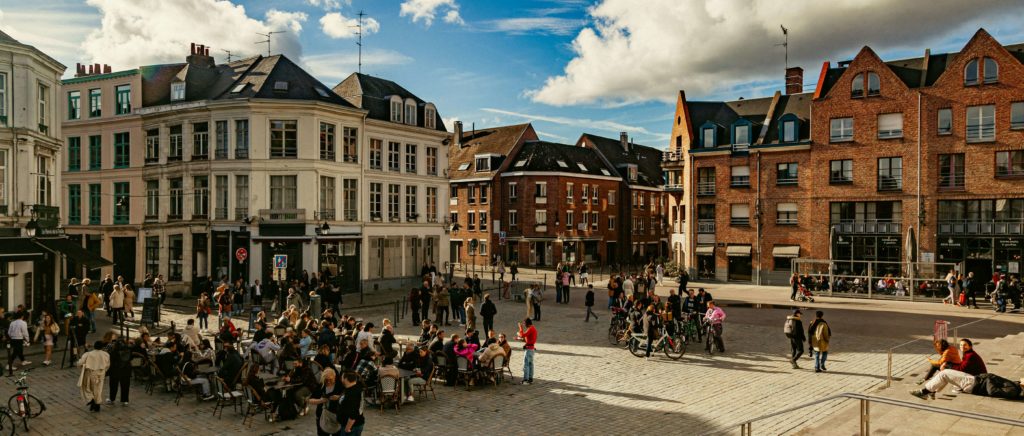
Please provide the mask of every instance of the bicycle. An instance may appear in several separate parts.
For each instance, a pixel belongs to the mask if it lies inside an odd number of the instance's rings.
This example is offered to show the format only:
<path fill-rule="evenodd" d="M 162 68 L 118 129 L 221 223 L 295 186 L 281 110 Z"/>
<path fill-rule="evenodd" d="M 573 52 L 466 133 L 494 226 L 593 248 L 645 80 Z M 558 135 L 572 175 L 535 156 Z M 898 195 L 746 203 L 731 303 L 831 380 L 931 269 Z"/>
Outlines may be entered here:
<path fill-rule="evenodd" d="M 695 313 L 688 313 L 685 322 L 680 323 L 682 336 L 689 343 L 698 343 L 702 340 L 701 325 L 700 327 L 699 316 Z"/>
<path fill-rule="evenodd" d="M 624 338 L 624 333 L 627 329 L 628 325 L 625 310 L 618 307 L 613 307 L 613 315 L 611 318 L 608 333 L 609 342 L 614 346 L 618 345 Z"/>
<path fill-rule="evenodd" d="M 720 352 L 724 352 L 724 342 L 720 341 L 716 344 L 715 337 L 715 333 L 714 324 L 708 321 L 704 321 L 705 329 L 705 351 L 709 356 L 713 355 L 715 347 L 720 343 L 722 344 L 722 348 L 719 349 Z"/>
<path fill-rule="evenodd" d="M 25 429 L 28 432 L 28 419 L 37 417 L 46 410 L 45 404 L 39 399 L 29 393 L 29 386 L 27 382 L 27 376 L 30 370 L 24 370 L 19 373 L 19 377 L 15 382 L 17 386 L 16 393 L 11 396 L 8 401 L 8 410 L 16 416 L 22 418 Z"/>
<path fill-rule="evenodd" d="M 669 335 L 664 327 L 661 330 L 660 338 L 651 344 L 652 352 L 663 351 L 666 356 L 674 360 L 678 360 L 685 354 L 686 344 L 684 340 L 677 334 L 673 335 Z M 640 334 L 633 334 L 629 340 L 629 349 L 632 354 L 637 357 L 642 357 L 646 356 L 647 347 L 646 343 L 647 339 L 646 335 Z"/>
<path fill-rule="evenodd" d="M 14 418 L 7 407 L 0 407 L 0 435 L 14 435 L 16 430 L 17 424 L 14 423 Z"/>

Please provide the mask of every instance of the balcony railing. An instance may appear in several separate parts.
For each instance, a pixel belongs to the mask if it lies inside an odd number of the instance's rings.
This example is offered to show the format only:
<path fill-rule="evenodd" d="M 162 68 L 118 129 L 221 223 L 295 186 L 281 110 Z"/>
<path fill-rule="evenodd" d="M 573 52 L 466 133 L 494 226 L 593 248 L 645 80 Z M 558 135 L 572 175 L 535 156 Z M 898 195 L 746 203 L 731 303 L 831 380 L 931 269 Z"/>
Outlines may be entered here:
<path fill-rule="evenodd" d="M 997 166 L 996 171 L 996 177 L 1020 177 L 1024 176 L 1024 168 L 1015 165 L 1011 167 L 1009 166 Z"/>
<path fill-rule="evenodd" d="M 667 191 L 682 191 L 683 187 L 683 185 L 678 183 L 666 183 L 663 188 Z"/>
<path fill-rule="evenodd" d="M 228 208 L 217 207 L 216 209 L 215 207 L 215 218 L 213 219 L 222 220 L 226 220 L 228 216 Z"/>
<path fill-rule="evenodd" d="M 730 180 L 730 187 L 750 187 L 750 176 L 732 176 Z"/>
<path fill-rule="evenodd" d="M 710 196 L 715 195 L 715 183 L 712 181 L 698 181 L 697 195 L 703 195 Z"/>
<path fill-rule="evenodd" d="M 749 150 L 749 144 L 732 144 L 732 152 L 737 153 L 741 153 L 748 152 Z"/>
<path fill-rule="evenodd" d="M 228 157 L 228 150 L 225 148 L 218 148 L 216 149 L 215 150 L 215 159 L 227 159 Z"/>
<path fill-rule="evenodd" d="M 249 218 L 249 209 L 247 208 L 235 208 L 235 219 L 240 221 Z"/>
<path fill-rule="evenodd" d="M 697 233 L 715 233 L 715 220 L 711 219 L 699 219 L 697 225 Z"/>
<path fill-rule="evenodd" d="M 663 152 L 663 162 L 676 162 L 683 161 L 684 158 L 683 153 L 671 151 L 672 152 Z"/>
<path fill-rule="evenodd" d="M 978 142 L 991 141 L 995 139 L 994 123 L 988 123 L 984 124 L 971 125 L 969 123 L 966 128 L 966 138 L 967 142 Z"/>
<path fill-rule="evenodd" d="M 961 235 L 1020 235 L 1024 229 L 1024 220 L 1019 219 L 1015 220 L 938 220 L 938 234 Z"/>
<path fill-rule="evenodd" d="M 889 220 L 843 220 L 831 224 L 836 233 L 852 234 L 901 234 L 901 222 Z"/>
<path fill-rule="evenodd" d="M 902 181 L 900 177 L 886 176 L 879 176 L 878 181 L 878 191 L 902 191 Z"/>
<path fill-rule="evenodd" d="M 249 150 L 246 148 L 236 148 L 235 153 L 235 159 L 248 159 L 249 157 Z"/>
<path fill-rule="evenodd" d="M 798 177 L 778 177 L 777 180 L 777 185 L 783 185 L 781 186 L 790 185 L 798 185 Z"/>
<path fill-rule="evenodd" d="M 750 218 L 748 217 L 731 217 L 730 220 L 730 224 L 733 226 L 749 226 L 750 224 Z"/>
<path fill-rule="evenodd" d="M 965 190 L 965 178 L 964 174 L 954 174 L 952 175 L 940 175 L 938 187 L 941 190 Z"/>
<path fill-rule="evenodd" d="M 316 213 L 317 219 L 322 220 L 335 220 L 336 213 L 335 209 L 321 209 Z"/>
<path fill-rule="evenodd" d="M 305 221 L 305 209 L 259 209 L 259 217 L 264 221 Z"/>

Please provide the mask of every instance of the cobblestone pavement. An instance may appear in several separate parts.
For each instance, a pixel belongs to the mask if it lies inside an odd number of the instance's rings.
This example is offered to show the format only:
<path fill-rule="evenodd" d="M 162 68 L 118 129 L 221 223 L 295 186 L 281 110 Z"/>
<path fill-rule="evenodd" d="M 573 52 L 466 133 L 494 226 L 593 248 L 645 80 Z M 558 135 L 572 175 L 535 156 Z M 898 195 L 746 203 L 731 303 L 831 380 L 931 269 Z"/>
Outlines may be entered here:
<path fill-rule="evenodd" d="M 720 285 L 708 287 L 729 313 L 724 335 L 728 353 L 708 357 L 693 348 L 678 362 L 656 353 L 648 362 L 607 344 L 607 311 L 603 309 L 604 291 L 598 288 L 599 321 L 584 324 L 583 290 L 574 288 L 572 305 L 555 305 L 553 292 L 546 293 L 536 361 L 536 382 L 532 385 L 481 386 L 471 389 L 437 386 L 437 400 L 427 399 L 402 407 L 401 412 L 368 410 L 365 433 L 390 435 L 459 433 L 484 434 L 498 430 L 513 434 L 625 434 L 641 432 L 692 434 L 722 428 L 745 419 L 839 392 L 866 392 L 885 385 L 886 348 L 930 335 L 933 319 L 949 319 L 956 325 L 993 315 L 987 311 L 955 311 L 937 304 L 819 298 L 813 306 L 824 310 L 834 332 L 827 373 L 814 374 L 811 362 L 804 357 L 801 370 L 792 370 L 787 359 L 788 342 L 781 333 L 783 321 L 791 306 L 784 289 Z M 133 386 L 130 406 L 105 406 L 100 414 L 87 412 L 75 386 L 79 371 L 52 367 L 35 370 L 29 375 L 33 393 L 47 403 L 48 411 L 30 423 L 33 434 L 149 434 L 201 432 L 205 434 L 316 434 L 312 416 L 284 423 L 268 423 L 259 419 L 249 428 L 241 426 L 241 416 L 228 409 L 221 418 L 211 417 L 213 403 L 199 403 L 190 397 L 174 407 L 172 394 L 145 394 L 141 386 Z M 757 424 L 759 434 L 784 434 L 808 427 L 841 410 L 838 404 L 824 404 Z M 1021 331 L 1021 315 L 1001 315 L 970 326 L 971 336 L 993 338 Z M 896 377 L 920 369 L 927 341 L 896 350 L 893 365 Z M 516 322 L 526 314 L 523 304 L 505 301 L 498 303 L 497 330 L 513 336 Z M 369 319 L 394 316 L 389 305 L 345 311 Z M 515 349 L 511 361 L 517 381 L 521 375 L 522 350 Z M 164 320 L 182 320 L 190 315 L 169 307 Z M 399 335 L 415 334 L 408 318 L 399 321 Z M 0 391 L 14 392 L 12 378 L 0 379 Z M 805 311 L 805 319 L 813 318 L 813 309 Z"/>

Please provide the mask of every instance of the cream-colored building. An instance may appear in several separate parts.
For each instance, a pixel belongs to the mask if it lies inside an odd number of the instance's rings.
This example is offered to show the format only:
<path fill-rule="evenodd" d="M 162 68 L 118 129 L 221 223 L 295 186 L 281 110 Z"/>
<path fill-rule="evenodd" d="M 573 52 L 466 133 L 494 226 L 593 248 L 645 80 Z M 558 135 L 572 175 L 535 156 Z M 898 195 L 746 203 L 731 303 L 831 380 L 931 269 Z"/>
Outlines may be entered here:
<path fill-rule="evenodd" d="M 146 274 L 163 274 L 172 290 L 204 290 L 206 281 L 226 277 L 267 282 L 275 278 L 297 279 L 304 272 L 329 271 L 346 293 L 357 291 L 363 286 L 412 279 L 420 270 L 389 268 L 383 275 L 373 261 L 379 235 L 403 237 L 404 248 L 386 259 L 404 263 L 425 258 L 418 240 L 435 237 L 439 247 L 444 230 L 440 224 L 427 225 L 409 222 L 374 221 L 371 217 L 370 144 L 390 140 L 439 146 L 446 133 L 401 123 L 381 123 L 371 118 L 372 113 L 333 92 L 284 56 L 259 56 L 219 65 L 208 54 L 209 48 L 194 45 L 185 63 L 142 67 L 129 71 L 94 74 L 67 80 L 62 91 L 66 98 L 99 90 L 117 105 L 118 90 L 131 89 L 132 113 L 123 117 L 115 113 L 66 122 L 67 141 L 80 136 L 84 151 L 88 137 L 101 136 L 101 168 L 94 172 L 86 170 L 84 157 L 80 169 L 66 168 L 67 186 L 80 185 L 82 202 L 64 198 L 82 220 L 68 223 L 68 230 L 101 247 L 102 253 L 116 262 L 113 271 L 139 283 Z M 427 189 L 416 189 L 412 201 L 426 212 Z M 404 174 L 405 187 L 430 178 Z M 436 176 L 438 186 L 446 186 L 443 174 Z M 91 194 L 91 185 L 99 185 L 98 195 Z"/>

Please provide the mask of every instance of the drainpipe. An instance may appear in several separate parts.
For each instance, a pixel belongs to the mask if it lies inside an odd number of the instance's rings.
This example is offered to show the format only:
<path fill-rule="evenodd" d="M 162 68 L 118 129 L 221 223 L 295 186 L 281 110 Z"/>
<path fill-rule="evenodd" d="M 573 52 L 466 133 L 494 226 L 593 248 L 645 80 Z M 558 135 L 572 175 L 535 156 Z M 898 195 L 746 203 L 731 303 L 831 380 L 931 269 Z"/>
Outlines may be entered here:
<path fill-rule="evenodd" d="M 918 99 L 917 116 L 917 205 L 919 218 L 918 223 L 918 228 L 917 237 L 915 241 L 915 256 L 911 259 L 920 260 L 920 241 L 922 237 L 922 233 L 921 228 L 924 224 L 922 219 L 924 216 L 921 188 L 922 175 L 921 174 L 922 164 L 921 166 L 922 152 L 921 125 L 922 117 L 922 93 L 918 90 L 917 95 Z M 909 269 L 913 265 L 908 265 Z"/>
<path fill-rule="evenodd" d="M 761 157 L 760 153 L 757 153 L 757 161 L 756 165 L 757 183 L 755 203 L 756 248 L 757 264 L 756 285 L 762 285 L 761 277 L 762 267 L 761 244 L 761 208 L 760 185 L 761 174 L 760 169 L 761 161 Z"/>

